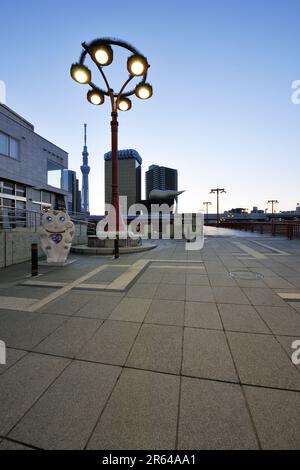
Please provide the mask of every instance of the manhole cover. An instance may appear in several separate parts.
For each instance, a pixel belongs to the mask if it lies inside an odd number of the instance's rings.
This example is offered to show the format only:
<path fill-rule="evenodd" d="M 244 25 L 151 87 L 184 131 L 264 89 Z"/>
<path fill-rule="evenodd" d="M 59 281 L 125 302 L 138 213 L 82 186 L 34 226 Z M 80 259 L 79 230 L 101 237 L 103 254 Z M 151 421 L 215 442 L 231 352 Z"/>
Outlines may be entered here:
<path fill-rule="evenodd" d="M 262 274 L 254 272 L 244 271 L 232 271 L 234 272 L 230 272 L 230 276 L 233 278 L 239 279 L 250 280 L 263 279 L 264 276 Z"/>

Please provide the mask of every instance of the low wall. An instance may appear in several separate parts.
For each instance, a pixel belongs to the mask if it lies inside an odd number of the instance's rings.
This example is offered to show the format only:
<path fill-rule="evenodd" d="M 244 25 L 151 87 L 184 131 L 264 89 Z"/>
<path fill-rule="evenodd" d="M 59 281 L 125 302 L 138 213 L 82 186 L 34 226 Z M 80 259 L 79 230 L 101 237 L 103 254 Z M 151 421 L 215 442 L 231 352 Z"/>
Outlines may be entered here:
<path fill-rule="evenodd" d="M 38 253 L 39 257 L 43 257 L 44 255 L 39 243 L 39 236 L 36 229 L 26 228 L 18 228 L 7 231 L 0 231 L 0 268 L 27 261 L 31 259 L 31 243 L 38 243 Z M 78 245 L 87 244 L 88 239 L 87 236 L 87 226 L 82 224 L 75 224 L 75 234 L 72 245 L 74 246 Z"/>

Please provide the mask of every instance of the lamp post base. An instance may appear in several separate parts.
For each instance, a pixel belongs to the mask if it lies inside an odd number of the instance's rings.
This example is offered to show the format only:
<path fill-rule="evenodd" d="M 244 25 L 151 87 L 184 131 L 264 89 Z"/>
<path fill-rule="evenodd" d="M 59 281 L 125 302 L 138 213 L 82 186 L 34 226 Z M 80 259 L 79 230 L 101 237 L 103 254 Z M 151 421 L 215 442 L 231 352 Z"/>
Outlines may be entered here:
<path fill-rule="evenodd" d="M 114 241 L 114 258 L 117 259 L 119 258 L 119 234 L 116 234 L 116 237 Z"/>

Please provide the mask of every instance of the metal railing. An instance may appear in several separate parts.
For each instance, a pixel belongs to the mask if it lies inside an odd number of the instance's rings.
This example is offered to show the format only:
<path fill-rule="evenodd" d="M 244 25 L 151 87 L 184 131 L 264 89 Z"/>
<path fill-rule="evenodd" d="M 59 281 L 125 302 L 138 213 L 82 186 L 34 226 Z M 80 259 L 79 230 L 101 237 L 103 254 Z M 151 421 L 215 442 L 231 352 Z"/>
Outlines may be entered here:
<path fill-rule="evenodd" d="M 267 222 L 240 222 L 234 221 L 230 222 L 226 221 L 227 222 L 220 222 L 219 227 L 233 229 L 247 232 L 265 234 L 270 234 L 273 236 L 281 236 L 285 237 L 290 240 L 296 239 L 300 239 L 300 221 L 285 221 L 279 222 L 275 221 Z"/>
<path fill-rule="evenodd" d="M 0 230 L 10 230 L 18 228 L 30 228 L 36 231 L 41 224 L 41 220 L 43 212 L 30 211 L 30 210 L 14 208 L 8 206 L 0 207 Z M 84 215 L 80 213 L 69 213 L 70 216 L 73 223 L 78 224 L 86 225 L 90 228 L 94 229 L 94 223 L 88 221 Z"/>
<path fill-rule="evenodd" d="M 19 228 L 26 228 L 24 227 L 36 229 L 40 225 L 41 219 L 41 213 L 39 212 L 31 211 L 24 209 L 13 208 L 8 206 L 3 206 L 5 207 L 0 207 L 0 230 L 9 230 Z"/>

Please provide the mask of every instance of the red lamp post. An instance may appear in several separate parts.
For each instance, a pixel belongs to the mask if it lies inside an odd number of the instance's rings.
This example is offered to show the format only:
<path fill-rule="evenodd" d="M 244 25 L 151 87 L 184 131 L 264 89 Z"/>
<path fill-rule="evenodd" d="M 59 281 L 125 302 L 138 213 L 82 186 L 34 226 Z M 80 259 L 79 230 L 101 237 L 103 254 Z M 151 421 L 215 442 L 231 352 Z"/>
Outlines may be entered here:
<path fill-rule="evenodd" d="M 115 213 L 115 227 L 114 254 L 115 258 L 119 258 L 119 233 L 125 231 L 125 226 L 120 212 L 119 199 L 119 172 L 118 149 L 118 110 L 123 111 L 127 111 L 131 109 L 132 105 L 129 96 L 134 94 L 140 99 L 145 100 L 151 97 L 153 93 L 152 87 L 147 81 L 147 74 L 149 66 L 147 59 L 135 48 L 126 42 L 109 38 L 94 39 L 90 44 L 82 43 L 83 50 L 80 57 L 79 62 L 72 64 L 70 72 L 73 79 L 80 84 L 87 84 L 91 87 L 87 94 L 87 98 L 90 103 L 96 105 L 104 104 L 105 96 L 109 97 L 111 105 L 111 149 L 112 171 L 112 195 L 111 200 Z M 115 93 L 111 87 L 104 72 L 103 67 L 110 65 L 113 60 L 114 51 L 112 46 L 124 48 L 131 53 L 127 61 L 127 69 L 130 75 L 121 88 L 119 92 Z M 104 81 L 106 89 L 103 89 L 95 85 L 92 81 L 92 75 L 90 70 L 85 64 L 85 59 L 89 56 L 95 64 L 99 71 Z M 135 88 L 129 91 L 125 92 L 127 85 L 136 77 L 140 77 L 141 81 L 137 84 Z"/>

